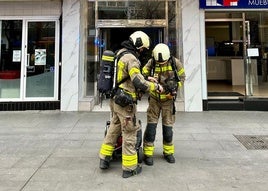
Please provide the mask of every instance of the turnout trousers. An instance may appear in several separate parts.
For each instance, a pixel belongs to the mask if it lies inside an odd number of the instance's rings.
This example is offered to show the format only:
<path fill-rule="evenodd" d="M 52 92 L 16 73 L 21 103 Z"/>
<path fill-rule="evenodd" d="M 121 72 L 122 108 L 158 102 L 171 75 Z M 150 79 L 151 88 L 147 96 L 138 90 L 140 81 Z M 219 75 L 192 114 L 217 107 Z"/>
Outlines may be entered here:
<path fill-rule="evenodd" d="M 173 100 L 159 101 L 153 97 L 149 97 L 149 105 L 147 111 L 147 125 L 144 133 L 143 146 L 144 155 L 151 157 L 153 156 L 154 152 L 154 143 L 156 134 L 156 130 L 157 124 L 161 114 L 162 120 L 162 125 L 163 147 L 163 154 L 166 155 L 174 154 L 173 133 L 173 127 L 175 120 L 174 107 Z"/>
<path fill-rule="evenodd" d="M 110 104 L 112 115 L 111 123 L 103 142 L 100 151 L 99 156 L 101 159 L 105 159 L 105 157 L 111 157 L 113 153 L 116 142 L 118 137 L 122 134 L 122 170 L 133 170 L 137 168 L 138 162 L 138 156 L 136 148 L 137 148 L 139 140 L 138 139 L 138 134 L 141 133 L 141 126 L 136 118 L 137 107 L 136 104 L 125 106 L 127 107 L 122 107 L 115 103 L 113 98 L 111 99 Z"/>

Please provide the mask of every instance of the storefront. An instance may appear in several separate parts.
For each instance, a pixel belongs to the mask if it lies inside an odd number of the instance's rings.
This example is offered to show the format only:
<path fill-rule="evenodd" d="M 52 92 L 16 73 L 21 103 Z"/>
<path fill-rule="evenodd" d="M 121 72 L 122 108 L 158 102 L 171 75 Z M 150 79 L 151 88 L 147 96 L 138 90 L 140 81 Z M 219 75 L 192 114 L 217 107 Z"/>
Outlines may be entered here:
<path fill-rule="evenodd" d="M 97 80 L 99 72 L 99 60 L 104 49 L 110 49 L 115 50 L 122 41 L 127 39 L 134 30 L 144 30 L 152 39 L 153 46 L 160 42 L 168 43 L 173 54 L 182 60 L 182 46 L 180 1 L 174 0 L 131 1 L 77 0 L 73 1 L 69 0 L 20 0 L 12 1 L 0 0 L 0 36 L 1 40 L 0 95 L 0 110 L 59 109 L 63 111 L 90 111 L 99 103 L 97 87 Z M 184 105 L 184 94 L 182 89 L 179 100 L 180 104 Z"/>
<path fill-rule="evenodd" d="M 59 31 L 60 29 L 59 20 L 61 12 L 61 1 L 0 1 L 0 43 L 1 41 L 0 54 L 0 110 L 15 110 L 38 109 L 42 110 L 49 109 L 58 109 L 60 104 L 59 99 Z"/>
<path fill-rule="evenodd" d="M 204 1 L 172 0 L 126 1 L 104 0 L 20 0 L 12 1 L 0 0 L 0 36 L 1 40 L 0 85 L 0 110 L 59 109 L 63 111 L 91 111 L 99 102 L 99 97 L 97 89 L 97 80 L 99 72 L 99 62 L 102 52 L 106 49 L 116 50 L 122 41 L 126 39 L 134 30 L 141 30 L 145 32 L 151 37 L 153 46 L 160 42 L 167 43 L 171 49 L 172 54 L 176 56 L 183 62 L 186 73 L 186 79 L 184 87 L 177 100 L 179 111 L 191 112 L 209 110 L 267 110 L 268 88 L 267 90 L 268 14 L 266 1 L 241 0 L 223 1 L 210 0 Z"/>
<path fill-rule="evenodd" d="M 267 74 L 268 34 L 268 3 L 265 1 L 238 0 L 227 1 L 206 0 L 208 1 L 200 1 L 200 7 L 202 12 L 204 10 L 205 35 L 206 63 L 206 72 L 205 76 L 207 87 L 207 99 L 204 99 L 204 110 L 268 110 L 268 91 Z"/>
<path fill-rule="evenodd" d="M 88 23 L 84 27 L 84 39 L 87 39 L 87 43 L 85 46 L 86 51 L 84 53 L 86 60 L 84 60 L 85 66 L 80 70 L 84 71 L 84 76 L 81 80 L 84 88 L 80 93 L 83 95 L 80 100 L 79 105 L 79 110 L 88 109 L 99 103 L 97 87 L 97 80 L 99 72 L 99 61 L 103 51 L 108 49 L 115 51 L 120 47 L 120 43 L 129 38 L 130 34 L 137 30 L 141 30 L 145 32 L 150 36 L 152 44 L 151 48 L 153 48 L 157 43 L 162 42 L 168 43 L 169 46 L 173 55 L 181 58 L 181 50 L 180 48 L 181 38 L 178 31 L 181 27 L 179 2 L 174 0 L 169 0 L 157 1 L 153 0 L 149 1 L 108 1 L 104 0 L 92 1 L 90 0 L 83 4 L 84 10 L 83 14 L 85 19 L 84 23 Z M 150 49 L 147 60 L 141 60 L 143 65 L 149 58 L 151 54 Z M 183 99 L 183 92 L 180 98 L 182 105 Z"/>

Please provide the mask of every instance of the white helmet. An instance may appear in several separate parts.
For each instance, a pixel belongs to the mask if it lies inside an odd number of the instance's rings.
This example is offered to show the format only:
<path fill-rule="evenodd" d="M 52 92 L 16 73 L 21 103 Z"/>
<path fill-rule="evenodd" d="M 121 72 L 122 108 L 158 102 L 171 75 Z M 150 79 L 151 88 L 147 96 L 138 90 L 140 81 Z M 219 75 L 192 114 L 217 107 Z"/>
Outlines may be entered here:
<path fill-rule="evenodd" d="M 169 48 L 166 44 L 162 43 L 160 43 L 156 45 L 152 52 L 154 59 L 158 62 L 163 62 L 167 61 L 170 57 L 170 52 Z"/>
<path fill-rule="evenodd" d="M 130 35 L 130 39 L 133 43 L 136 48 L 139 49 L 144 48 L 149 49 L 150 45 L 150 40 L 149 36 L 145 33 L 141 31 L 137 31 L 135 32 Z"/>

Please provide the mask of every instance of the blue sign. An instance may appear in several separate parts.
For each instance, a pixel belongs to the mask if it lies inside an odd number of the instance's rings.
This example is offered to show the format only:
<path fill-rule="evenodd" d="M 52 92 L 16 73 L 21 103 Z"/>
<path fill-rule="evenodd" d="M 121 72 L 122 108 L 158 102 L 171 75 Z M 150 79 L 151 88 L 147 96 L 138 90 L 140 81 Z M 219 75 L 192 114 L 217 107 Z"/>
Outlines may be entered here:
<path fill-rule="evenodd" d="M 268 9 L 268 0 L 200 0 L 200 8 L 205 9 Z"/>

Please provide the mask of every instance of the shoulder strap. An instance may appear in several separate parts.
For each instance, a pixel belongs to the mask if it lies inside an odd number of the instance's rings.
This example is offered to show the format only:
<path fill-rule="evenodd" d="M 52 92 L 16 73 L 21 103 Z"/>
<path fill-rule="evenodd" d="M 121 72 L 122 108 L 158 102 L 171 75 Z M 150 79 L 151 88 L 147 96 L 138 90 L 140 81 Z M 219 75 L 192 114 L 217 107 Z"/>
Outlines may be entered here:
<path fill-rule="evenodd" d="M 129 76 L 123 79 L 119 82 L 117 84 L 116 80 L 117 82 L 117 66 L 118 62 L 122 56 L 128 53 L 132 53 L 130 51 L 126 50 L 124 51 L 123 51 L 118 55 L 116 55 L 115 60 L 115 69 L 114 82 L 114 86 L 113 84 L 114 88 L 115 88 L 117 89 L 119 85 L 123 83 L 129 79 L 131 77 Z"/>
<path fill-rule="evenodd" d="M 171 59 L 171 63 L 172 69 L 174 72 L 175 79 L 179 82 L 180 81 L 180 77 L 178 76 L 176 62 L 174 57 L 172 56 L 169 58 Z"/>
<path fill-rule="evenodd" d="M 155 68 L 156 62 L 154 58 L 152 58 L 151 68 L 150 75 L 153 76 L 154 76 L 155 70 Z"/>

